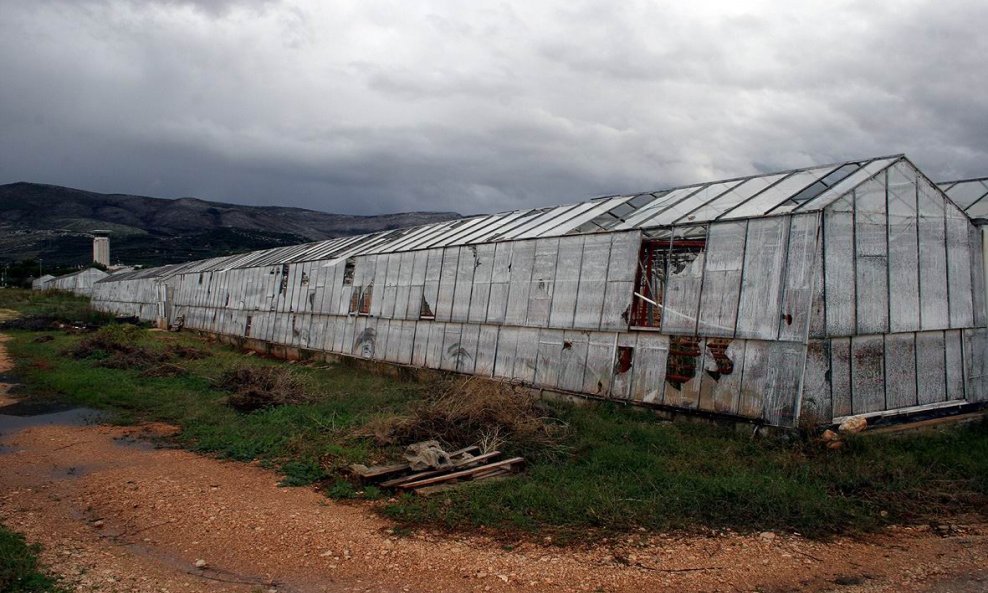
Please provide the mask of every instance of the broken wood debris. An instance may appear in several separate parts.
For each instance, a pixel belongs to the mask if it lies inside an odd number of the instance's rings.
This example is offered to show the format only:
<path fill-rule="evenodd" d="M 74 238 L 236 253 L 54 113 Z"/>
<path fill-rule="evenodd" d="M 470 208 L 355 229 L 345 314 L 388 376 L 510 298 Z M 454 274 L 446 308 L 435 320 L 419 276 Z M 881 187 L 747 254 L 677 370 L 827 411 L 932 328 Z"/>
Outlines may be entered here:
<path fill-rule="evenodd" d="M 437 467 L 423 471 L 414 471 L 410 463 L 375 466 L 370 467 L 360 464 L 351 465 L 351 470 L 354 475 L 365 481 L 378 483 L 381 487 L 412 491 L 420 495 L 429 495 L 448 490 L 465 481 L 474 481 L 492 479 L 502 479 L 517 471 L 525 462 L 524 458 L 517 457 L 499 461 L 494 460 L 502 454 L 499 450 L 473 455 L 481 450 L 477 445 L 449 453 L 449 462 Z"/>

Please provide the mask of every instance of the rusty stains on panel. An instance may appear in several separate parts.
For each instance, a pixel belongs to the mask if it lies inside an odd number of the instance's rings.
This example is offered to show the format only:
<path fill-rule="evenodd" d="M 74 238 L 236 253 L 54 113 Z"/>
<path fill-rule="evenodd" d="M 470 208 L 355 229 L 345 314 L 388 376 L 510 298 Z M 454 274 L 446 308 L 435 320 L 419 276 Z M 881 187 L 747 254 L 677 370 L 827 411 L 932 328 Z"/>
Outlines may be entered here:
<path fill-rule="evenodd" d="M 699 337 L 691 336 L 671 336 L 665 379 L 667 383 L 677 390 L 681 390 L 682 385 L 695 377 L 701 354 Z"/>

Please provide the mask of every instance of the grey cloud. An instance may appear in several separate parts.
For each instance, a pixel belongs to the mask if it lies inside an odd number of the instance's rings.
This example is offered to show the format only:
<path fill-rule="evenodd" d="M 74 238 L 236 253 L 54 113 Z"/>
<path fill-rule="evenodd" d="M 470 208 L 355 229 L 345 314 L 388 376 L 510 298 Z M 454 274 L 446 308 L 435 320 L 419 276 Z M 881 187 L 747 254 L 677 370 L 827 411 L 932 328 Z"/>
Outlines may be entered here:
<path fill-rule="evenodd" d="M 97 190 L 296 206 L 357 213 L 420 210 L 494 211 L 548 204 L 871 155 L 906 152 L 935 178 L 988 175 L 988 84 L 982 71 L 988 10 L 977 1 L 798 3 L 667 2 L 463 3 L 440 0 L 426 3 L 235 0 L 112 0 L 83 2 L 10 0 L 0 17 L 0 182 L 36 180 Z"/>

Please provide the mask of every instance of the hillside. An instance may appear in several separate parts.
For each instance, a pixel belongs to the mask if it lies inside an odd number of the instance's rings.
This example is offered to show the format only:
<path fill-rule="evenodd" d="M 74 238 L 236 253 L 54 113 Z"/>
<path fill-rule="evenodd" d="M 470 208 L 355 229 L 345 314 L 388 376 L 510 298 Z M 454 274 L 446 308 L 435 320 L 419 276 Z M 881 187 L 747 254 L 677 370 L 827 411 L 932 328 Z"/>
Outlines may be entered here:
<path fill-rule="evenodd" d="M 454 212 L 419 212 L 369 216 L 342 215 L 295 208 L 246 206 L 201 200 L 196 198 L 167 199 L 120 194 L 103 194 L 57 186 L 21 182 L 0 186 L 0 262 L 40 257 L 49 263 L 84 264 L 91 260 L 91 238 L 87 233 L 97 229 L 111 229 L 111 255 L 114 263 L 154 265 L 410 226 L 460 217 Z"/>

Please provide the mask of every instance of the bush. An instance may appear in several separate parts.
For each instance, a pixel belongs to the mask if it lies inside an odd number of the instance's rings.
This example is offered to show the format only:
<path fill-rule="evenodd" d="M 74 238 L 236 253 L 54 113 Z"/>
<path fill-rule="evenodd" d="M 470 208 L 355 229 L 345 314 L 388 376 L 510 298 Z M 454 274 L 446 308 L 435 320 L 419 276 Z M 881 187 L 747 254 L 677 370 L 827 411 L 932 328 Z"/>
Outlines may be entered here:
<path fill-rule="evenodd" d="M 241 412 L 250 412 L 279 405 L 308 403 L 314 400 L 303 380 L 293 369 L 281 366 L 260 367 L 240 366 L 223 373 L 215 386 L 232 393 L 227 399 L 227 405 Z"/>
<path fill-rule="evenodd" d="M 412 405 L 406 414 L 395 414 L 378 417 L 364 429 L 363 436 L 372 436 L 381 444 L 396 444 L 403 445 L 426 440 L 439 440 L 449 451 L 479 444 L 483 450 L 499 450 L 532 458 L 550 459 L 565 451 L 563 443 L 568 431 L 567 425 L 551 415 L 548 409 L 526 393 L 509 384 L 480 378 L 466 378 L 443 383 L 424 401 Z"/>

